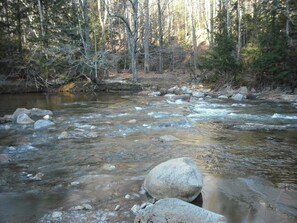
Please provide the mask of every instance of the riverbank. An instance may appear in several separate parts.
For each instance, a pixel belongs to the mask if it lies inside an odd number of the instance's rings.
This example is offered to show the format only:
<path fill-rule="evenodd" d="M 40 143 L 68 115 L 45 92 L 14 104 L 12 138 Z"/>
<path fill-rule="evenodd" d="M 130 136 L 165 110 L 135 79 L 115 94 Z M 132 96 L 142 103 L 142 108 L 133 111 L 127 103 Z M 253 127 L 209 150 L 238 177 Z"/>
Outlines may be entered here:
<path fill-rule="evenodd" d="M 48 89 L 40 87 L 31 82 L 28 82 L 24 80 L 4 80 L 0 82 L 0 94 L 36 93 L 45 92 L 69 92 L 73 93 L 84 92 L 86 93 L 91 92 L 141 92 L 148 93 L 156 91 L 164 91 L 164 89 L 169 89 L 176 86 L 180 88 L 182 87 L 186 87 L 190 89 L 209 89 L 208 95 L 212 97 L 231 98 L 237 94 L 242 94 L 244 99 L 255 99 L 279 102 L 292 102 L 297 101 L 297 93 L 296 89 L 293 94 L 290 88 L 277 88 L 267 87 L 263 89 L 256 89 L 252 87 L 246 87 L 244 86 L 235 88 L 230 85 L 226 85 L 219 87 L 212 83 L 201 83 L 193 84 L 191 75 L 182 70 L 177 70 L 172 72 L 166 71 L 162 74 L 158 74 L 153 72 L 147 74 L 143 72 L 139 72 L 138 77 L 138 82 L 136 83 L 131 81 L 131 74 L 126 72 L 121 73 L 111 74 L 100 82 L 96 84 L 93 83 L 89 80 L 83 80 L 57 85 L 52 84 L 53 87 L 48 88 Z"/>

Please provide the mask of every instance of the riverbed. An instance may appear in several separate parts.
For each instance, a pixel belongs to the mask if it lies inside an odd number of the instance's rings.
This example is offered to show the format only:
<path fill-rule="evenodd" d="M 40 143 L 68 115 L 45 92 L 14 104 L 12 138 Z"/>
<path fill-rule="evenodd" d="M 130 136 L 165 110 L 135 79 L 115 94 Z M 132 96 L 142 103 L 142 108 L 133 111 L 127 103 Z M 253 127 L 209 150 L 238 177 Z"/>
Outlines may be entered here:
<path fill-rule="evenodd" d="M 0 154 L 8 154 L 12 159 L 11 163 L 0 165 L 0 222 L 133 222 L 134 217 L 130 210 L 133 205 L 145 202 L 147 198 L 141 186 L 145 175 L 156 165 L 171 158 L 189 157 L 195 160 L 204 177 L 204 186 L 202 191 L 203 208 L 225 215 L 230 223 L 297 222 L 297 102 L 269 102 L 262 100 L 249 100 L 242 102 L 213 98 L 193 98 L 188 102 L 179 100 L 171 101 L 165 97 L 143 96 L 135 94 L 115 94 L 99 93 L 97 94 L 42 94 L 0 95 L 0 116 L 11 114 L 19 107 L 48 109 L 54 111 L 51 120 L 55 125 L 35 131 L 33 124 L 25 125 L 10 123 L 0 124 Z"/>

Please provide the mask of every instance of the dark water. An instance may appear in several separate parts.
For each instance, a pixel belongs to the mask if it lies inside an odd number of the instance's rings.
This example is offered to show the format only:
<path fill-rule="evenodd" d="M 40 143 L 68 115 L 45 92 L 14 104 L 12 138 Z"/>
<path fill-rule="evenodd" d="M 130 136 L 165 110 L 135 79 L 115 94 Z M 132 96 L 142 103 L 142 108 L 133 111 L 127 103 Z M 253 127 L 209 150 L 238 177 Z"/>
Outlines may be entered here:
<path fill-rule="evenodd" d="M 56 125 L 40 130 L 34 130 L 33 125 L 19 125 L 11 123 L 0 125 L 0 153 L 9 154 L 14 161 L 0 166 L 0 222 L 36 222 L 49 211 L 56 210 L 72 213 L 73 207 L 88 202 L 93 208 L 89 213 L 100 213 L 100 220 L 96 222 L 133 222 L 134 218 L 129 209 L 135 204 L 140 204 L 147 199 L 140 188 L 144 177 L 152 167 L 163 161 L 173 158 L 186 156 L 195 159 L 204 177 L 203 200 L 203 208 L 225 215 L 230 223 L 263 222 L 297 222 L 297 103 L 270 103 L 262 101 L 251 101 L 243 103 L 213 99 L 193 100 L 189 103 L 167 101 L 165 97 L 148 97 L 133 95 L 97 94 L 91 95 L 53 95 L 29 94 L 27 95 L 0 95 L 0 115 L 11 114 L 18 107 L 50 109 L 54 112 L 52 120 Z M 166 135 L 175 136 L 179 141 L 167 141 L 159 138 Z M 41 180 L 32 179 L 37 173 L 41 174 Z M 120 205 L 120 211 L 114 211 L 116 205 Z"/>

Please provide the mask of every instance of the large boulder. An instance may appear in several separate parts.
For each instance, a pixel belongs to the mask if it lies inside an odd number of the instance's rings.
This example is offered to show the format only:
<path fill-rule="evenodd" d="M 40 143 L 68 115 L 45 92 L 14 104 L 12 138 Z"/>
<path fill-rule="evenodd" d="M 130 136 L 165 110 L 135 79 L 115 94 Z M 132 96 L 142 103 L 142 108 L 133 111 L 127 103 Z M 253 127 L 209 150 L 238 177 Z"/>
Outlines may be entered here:
<path fill-rule="evenodd" d="M 167 199 L 162 199 L 158 201 L 153 205 L 147 205 L 144 209 L 140 209 L 137 213 L 134 223 L 147 223 L 151 222 L 162 223 L 225 223 L 226 221 L 225 217 L 194 205 L 175 198 L 165 198 Z"/>
<path fill-rule="evenodd" d="M 145 178 L 144 183 L 144 188 L 150 196 L 158 200 L 164 198 L 178 198 L 190 202 L 194 200 L 200 193 L 202 189 L 203 183 L 202 176 L 197 166 L 193 160 L 189 158 L 177 158 L 169 160 L 158 165 L 151 170 Z"/>

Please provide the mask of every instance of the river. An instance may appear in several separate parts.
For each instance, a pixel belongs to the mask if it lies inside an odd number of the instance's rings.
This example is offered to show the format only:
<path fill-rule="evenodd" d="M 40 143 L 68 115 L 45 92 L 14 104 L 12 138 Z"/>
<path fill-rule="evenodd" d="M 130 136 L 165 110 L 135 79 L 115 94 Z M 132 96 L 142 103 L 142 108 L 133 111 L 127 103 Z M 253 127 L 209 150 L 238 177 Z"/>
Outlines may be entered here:
<path fill-rule="evenodd" d="M 202 191 L 203 208 L 219 213 L 227 217 L 229 223 L 297 222 L 297 103 L 276 103 L 258 100 L 242 102 L 209 98 L 205 99 L 193 99 L 189 102 L 178 101 L 172 102 L 163 97 L 142 96 L 134 94 L 113 94 L 100 93 L 96 94 L 42 94 L 0 95 L 0 116 L 11 114 L 19 107 L 49 109 L 53 111 L 52 121 L 56 124 L 40 130 L 34 130 L 33 125 L 21 125 L 10 123 L 0 124 L 0 154 L 9 154 L 13 161 L 8 164 L 0 165 L 0 223 L 37 222 L 52 222 L 62 214 L 68 217 L 69 222 L 133 222 L 134 217 L 130 210 L 133 205 L 146 201 L 146 197 L 141 187 L 144 178 L 148 171 L 161 162 L 178 157 L 190 157 L 195 160 L 204 177 L 204 186 Z M 52 221 L 44 220 L 49 216 L 53 216 Z"/>

